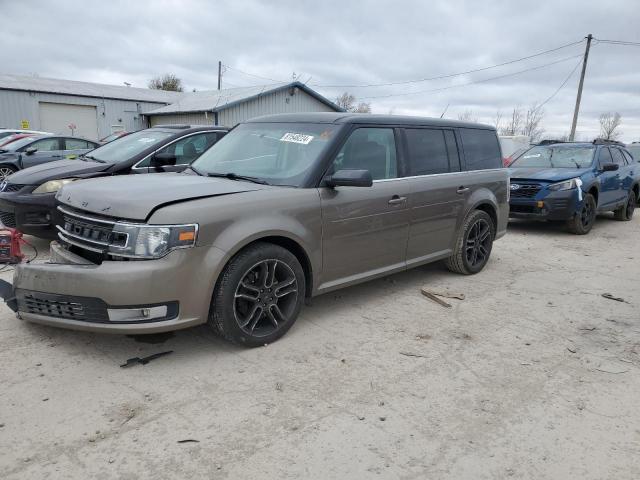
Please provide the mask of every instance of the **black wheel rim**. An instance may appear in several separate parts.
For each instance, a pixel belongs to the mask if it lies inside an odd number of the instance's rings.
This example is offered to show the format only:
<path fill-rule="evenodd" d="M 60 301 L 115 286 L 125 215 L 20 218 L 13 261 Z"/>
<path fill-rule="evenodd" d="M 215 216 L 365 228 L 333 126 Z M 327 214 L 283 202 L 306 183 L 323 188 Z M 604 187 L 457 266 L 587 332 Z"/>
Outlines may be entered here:
<path fill-rule="evenodd" d="M 0 181 L 2 181 L 6 180 L 7 177 L 14 173 L 14 171 L 9 168 L 5 167 L 1 168 L 0 169 Z"/>
<path fill-rule="evenodd" d="M 629 196 L 628 202 L 626 208 L 626 218 L 631 218 L 633 214 L 635 208 L 635 204 L 636 200 L 635 199 L 635 194 L 634 196 L 633 194 Z"/>
<path fill-rule="evenodd" d="M 467 236 L 465 253 L 467 262 L 472 268 L 482 264 L 487 260 L 490 250 L 491 241 L 492 241 L 490 224 L 484 219 L 479 219 L 471 227 Z"/>
<path fill-rule="evenodd" d="M 585 202 L 582 209 L 580 214 L 581 218 L 581 223 L 583 227 L 588 227 L 593 221 L 594 214 L 594 210 L 593 205 L 589 202 Z"/>
<path fill-rule="evenodd" d="M 295 310 L 298 294 L 298 286 L 295 274 L 289 265 L 282 261 L 275 259 L 261 260 L 246 271 L 236 289 L 234 301 L 234 313 L 236 322 L 243 332 L 253 337 L 263 337 L 271 334 L 288 323 Z"/>

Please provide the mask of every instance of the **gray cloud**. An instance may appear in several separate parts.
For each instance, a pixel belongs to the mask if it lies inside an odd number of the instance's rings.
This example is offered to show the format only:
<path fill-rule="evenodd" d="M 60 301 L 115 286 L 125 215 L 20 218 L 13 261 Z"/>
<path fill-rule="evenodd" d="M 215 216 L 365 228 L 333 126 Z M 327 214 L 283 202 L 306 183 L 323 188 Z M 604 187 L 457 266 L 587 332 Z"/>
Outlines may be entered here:
<path fill-rule="evenodd" d="M 640 41 L 637 0 L 598 3 L 581 1 L 541 2 L 405 1 L 320 2 L 239 0 L 226 2 L 190 1 L 123 1 L 95 2 L 63 0 L 54 3 L 33 1 L 2 2 L 0 38 L 0 70 L 7 72 L 120 84 L 126 81 L 142 87 L 154 75 L 174 71 L 189 88 L 215 89 L 218 59 L 236 69 L 227 69 L 222 84 L 229 87 L 261 84 L 269 81 L 242 74 L 240 70 L 276 80 L 288 80 L 294 72 L 331 99 L 346 89 L 361 97 L 373 97 L 448 87 L 507 74 L 582 53 L 583 44 L 512 65 L 449 79 L 406 85 L 365 88 L 323 88 L 318 85 L 383 83 L 423 78 L 492 65 L 576 41 L 592 32 L 596 38 Z M 374 112 L 439 116 L 448 104 L 447 116 L 454 117 L 470 108 L 481 121 L 491 122 L 498 109 L 506 115 L 511 108 L 545 100 L 552 95 L 575 66 L 578 58 L 518 75 L 442 91 L 371 99 Z M 619 111 L 623 117 L 623 140 L 640 140 L 640 47 L 596 44 L 590 57 L 578 131 L 585 137 L 592 137 L 598 132 L 598 114 L 607 111 Z M 569 131 L 578 80 L 578 69 L 562 90 L 545 107 L 544 127 L 550 135 L 560 135 Z"/>

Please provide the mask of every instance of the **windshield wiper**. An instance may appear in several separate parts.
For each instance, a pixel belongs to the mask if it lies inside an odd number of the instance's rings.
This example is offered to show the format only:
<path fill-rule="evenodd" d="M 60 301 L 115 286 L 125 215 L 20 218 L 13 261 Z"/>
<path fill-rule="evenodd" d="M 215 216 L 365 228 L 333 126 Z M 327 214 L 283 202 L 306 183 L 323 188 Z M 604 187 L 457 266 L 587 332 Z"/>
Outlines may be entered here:
<path fill-rule="evenodd" d="M 106 161 L 98 159 L 92 156 L 88 155 L 83 155 L 79 157 L 82 158 L 80 159 L 84 158 L 92 160 L 99 163 L 106 163 Z"/>
<path fill-rule="evenodd" d="M 192 166 L 190 165 L 189 164 L 188 169 L 189 169 L 193 171 L 195 173 L 200 176 L 203 176 L 203 174 Z"/>
<path fill-rule="evenodd" d="M 226 178 L 232 180 L 242 180 L 265 185 L 271 185 L 266 181 L 256 177 L 240 175 L 236 174 L 232 172 L 226 173 L 207 173 L 206 175 L 209 177 Z"/>

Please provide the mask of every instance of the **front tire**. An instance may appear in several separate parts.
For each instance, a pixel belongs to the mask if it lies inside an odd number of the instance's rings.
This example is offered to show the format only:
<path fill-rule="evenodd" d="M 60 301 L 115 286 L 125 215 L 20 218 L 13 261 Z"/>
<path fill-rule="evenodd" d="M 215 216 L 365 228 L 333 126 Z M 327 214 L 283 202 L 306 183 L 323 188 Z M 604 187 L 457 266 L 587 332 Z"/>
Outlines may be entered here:
<path fill-rule="evenodd" d="M 10 165 L 0 165 L 0 182 L 1 182 L 5 181 L 8 177 L 17 171 L 18 170 L 14 167 Z"/>
<path fill-rule="evenodd" d="M 636 204 L 637 201 L 635 193 L 632 189 L 629 193 L 627 200 L 625 204 L 614 211 L 614 218 L 619 221 L 629 221 L 632 219 Z"/>
<path fill-rule="evenodd" d="M 584 235 L 590 232 L 596 219 L 597 207 L 595 199 L 592 194 L 585 194 L 581 210 L 572 217 L 567 223 L 567 227 L 570 232 L 577 235 Z"/>
<path fill-rule="evenodd" d="M 214 291 L 208 322 L 217 333 L 230 342 L 250 347 L 260 346 L 273 342 L 283 336 L 295 322 L 303 304 L 305 293 L 305 276 L 301 264 L 292 253 L 280 246 L 268 243 L 257 243 L 244 249 L 231 259 L 222 273 Z"/>
<path fill-rule="evenodd" d="M 475 210 L 468 215 L 463 224 L 462 228 L 456 241 L 456 245 L 452 256 L 445 260 L 445 264 L 449 270 L 458 273 L 468 275 L 477 273 L 482 270 L 488 261 L 492 248 L 496 228 L 491 218 L 486 212 L 479 210 Z"/>

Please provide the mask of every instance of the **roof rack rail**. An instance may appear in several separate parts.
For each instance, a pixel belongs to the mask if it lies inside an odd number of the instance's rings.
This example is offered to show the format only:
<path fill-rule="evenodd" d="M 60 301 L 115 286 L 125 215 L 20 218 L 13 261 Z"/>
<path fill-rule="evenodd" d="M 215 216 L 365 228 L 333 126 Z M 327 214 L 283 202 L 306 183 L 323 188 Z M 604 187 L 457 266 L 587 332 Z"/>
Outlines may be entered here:
<path fill-rule="evenodd" d="M 625 146 L 625 144 L 619 141 L 607 139 L 599 138 L 597 138 L 593 140 L 593 145 L 600 144 L 612 144 L 621 146 Z"/>
<path fill-rule="evenodd" d="M 539 145 L 547 145 L 559 143 L 568 143 L 564 140 L 546 139 L 545 140 L 541 140 L 538 144 Z"/>
<path fill-rule="evenodd" d="M 192 127 L 191 125 L 181 124 L 161 124 L 159 125 L 155 125 L 150 128 L 159 128 L 178 129 L 187 129 Z"/>

